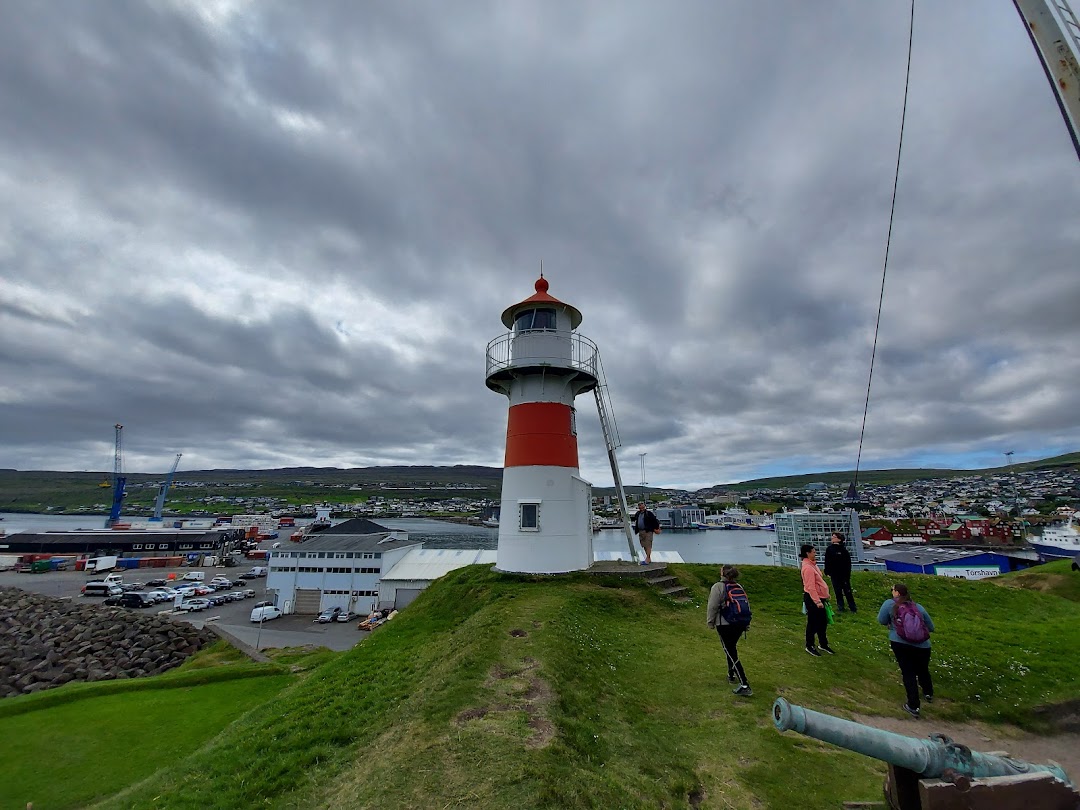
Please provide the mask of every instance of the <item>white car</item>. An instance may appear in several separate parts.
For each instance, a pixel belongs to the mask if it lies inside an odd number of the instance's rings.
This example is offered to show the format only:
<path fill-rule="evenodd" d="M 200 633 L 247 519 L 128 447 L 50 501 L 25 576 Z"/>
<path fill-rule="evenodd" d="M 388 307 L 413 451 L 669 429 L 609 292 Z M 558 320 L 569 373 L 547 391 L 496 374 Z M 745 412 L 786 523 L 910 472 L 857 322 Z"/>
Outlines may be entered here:
<path fill-rule="evenodd" d="M 155 603 L 170 601 L 174 598 L 174 593 L 163 588 L 158 588 L 145 592 L 145 595 L 151 599 Z"/>
<path fill-rule="evenodd" d="M 174 588 L 174 596 L 179 595 L 186 598 L 196 596 L 197 594 L 195 586 L 186 584 L 181 584 Z"/>
<path fill-rule="evenodd" d="M 176 610 L 185 611 L 199 611 L 204 610 L 210 607 L 212 604 L 205 599 L 197 598 L 184 600 Z"/>

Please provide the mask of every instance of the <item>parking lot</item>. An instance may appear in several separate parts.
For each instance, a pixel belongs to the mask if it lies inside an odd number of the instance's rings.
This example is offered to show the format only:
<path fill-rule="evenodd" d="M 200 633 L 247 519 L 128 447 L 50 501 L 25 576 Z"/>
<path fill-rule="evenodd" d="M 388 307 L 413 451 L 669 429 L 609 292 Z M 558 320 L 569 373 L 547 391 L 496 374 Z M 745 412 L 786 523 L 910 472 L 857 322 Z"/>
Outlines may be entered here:
<path fill-rule="evenodd" d="M 217 623 L 245 643 L 261 649 L 309 645 L 324 646 L 334 650 L 348 650 L 366 636 L 367 632 L 356 630 L 357 620 L 319 624 L 313 622 L 314 616 L 288 615 L 260 624 L 250 622 L 251 611 L 256 603 L 273 598 L 265 592 L 265 577 L 241 582 L 229 590 L 253 589 L 256 596 L 195 612 L 173 612 L 171 603 L 163 602 L 150 607 L 132 610 L 136 612 L 161 613 L 177 621 L 183 621 L 199 627 L 209 622 Z M 87 603 L 103 603 L 103 598 L 81 596 L 82 586 L 88 581 L 102 579 L 79 571 L 55 571 L 37 574 L 8 572 L 0 572 L 0 586 L 7 586 L 59 598 L 71 598 Z M 218 575 L 234 581 L 248 568 L 241 566 L 229 568 L 190 568 L 117 570 L 125 584 L 140 583 L 145 584 L 148 580 L 166 578 L 172 573 L 178 581 L 186 573 L 196 570 L 204 571 L 206 583 Z"/>

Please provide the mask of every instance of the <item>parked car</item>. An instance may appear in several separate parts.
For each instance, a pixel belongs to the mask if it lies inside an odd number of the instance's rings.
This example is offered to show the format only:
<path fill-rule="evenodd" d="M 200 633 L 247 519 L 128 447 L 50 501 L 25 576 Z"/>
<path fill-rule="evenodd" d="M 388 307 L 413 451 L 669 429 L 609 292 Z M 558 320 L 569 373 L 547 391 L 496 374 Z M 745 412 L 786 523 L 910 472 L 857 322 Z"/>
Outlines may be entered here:
<path fill-rule="evenodd" d="M 342 611 L 342 607 L 334 607 L 325 610 L 318 614 L 317 618 L 313 621 L 317 623 L 327 623 L 335 621 Z"/>
<path fill-rule="evenodd" d="M 180 584 L 174 588 L 175 593 L 183 597 L 193 597 L 197 595 L 194 586 L 186 584 Z"/>
<path fill-rule="evenodd" d="M 349 611 L 342 611 L 336 616 L 336 621 L 341 622 L 347 622 L 352 621 L 358 618 L 359 614 Z"/>
<path fill-rule="evenodd" d="M 155 578 L 146 581 L 145 586 L 164 586 L 168 585 L 168 580 L 164 578 Z"/>
<path fill-rule="evenodd" d="M 229 588 L 233 587 L 233 582 L 227 578 L 223 577 L 214 577 L 209 584 L 216 588 Z"/>
<path fill-rule="evenodd" d="M 173 593 L 163 588 L 159 588 L 144 592 L 146 593 L 144 594 L 156 603 L 170 601 L 174 598 Z"/>
<path fill-rule="evenodd" d="M 255 590 L 251 589 L 244 589 L 243 592 L 245 598 L 253 598 L 256 594 Z"/>
<path fill-rule="evenodd" d="M 253 609 L 264 607 L 274 607 L 275 603 L 272 601 L 261 601 L 256 603 L 253 607 Z"/>
<path fill-rule="evenodd" d="M 181 603 L 179 610 L 184 611 L 200 611 L 211 607 L 211 603 L 207 600 L 202 598 L 195 598 L 191 599 L 188 599 Z"/>
<path fill-rule="evenodd" d="M 272 605 L 254 607 L 250 615 L 250 621 L 260 623 L 281 617 L 282 613 L 278 608 Z"/>
<path fill-rule="evenodd" d="M 144 608 L 152 605 L 153 601 L 144 594 L 135 592 L 130 592 L 110 597 L 104 600 L 104 604 L 112 606 L 118 606 L 128 608 Z"/>
<path fill-rule="evenodd" d="M 201 597 L 206 596 L 213 593 L 214 589 L 205 585 L 201 584 L 196 584 L 194 588 L 196 595 Z"/>
<path fill-rule="evenodd" d="M 213 605 L 218 606 L 226 604 L 229 600 L 225 594 L 219 593 L 214 593 L 205 598 Z"/>
<path fill-rule="evenodd" d="M 125 592 L 139 591 L 143 590 L 144 586 L 142 583 L 126 583 L 119 586 Z"/>
<path fill-rule="evenodd" d="M 233 601 L 240 601 L 247 597 L 247 592 L 238 590 L 236 591 L 232 591 L 227 594 L 231 599 Z"/>
<path fill-rule="evenodd" d="M 205 580 L 205 573 L 201 571 L 191 571 L 185 573 L 182 578 L 183 580 L 188 581 L 201 582 Z"/>

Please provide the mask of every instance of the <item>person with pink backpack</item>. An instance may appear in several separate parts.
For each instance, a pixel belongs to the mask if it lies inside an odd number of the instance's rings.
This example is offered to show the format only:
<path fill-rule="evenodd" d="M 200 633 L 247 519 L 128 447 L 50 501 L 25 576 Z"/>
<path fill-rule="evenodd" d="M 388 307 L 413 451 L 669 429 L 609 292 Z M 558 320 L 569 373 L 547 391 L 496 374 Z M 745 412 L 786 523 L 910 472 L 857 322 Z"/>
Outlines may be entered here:
<path fill-rule="evenodd" d="M 933 699 L 933 683 L 928 669 L 931 656 L 930 633 L 934 632 L 934 625 L 926 610 L 911 599 L 908 588 L 904 583 L 896 583 L 892 589 L 892 596 L 883 603 L 878 613 L 878 622 L 890 628 L 889 639 L 895 657 L 900 668 L 907 698 L 902 708 L 917 720 L 920 716 L 920 704 L 919 687 L 921 687 L 924 699 L 930 704 Z"/>

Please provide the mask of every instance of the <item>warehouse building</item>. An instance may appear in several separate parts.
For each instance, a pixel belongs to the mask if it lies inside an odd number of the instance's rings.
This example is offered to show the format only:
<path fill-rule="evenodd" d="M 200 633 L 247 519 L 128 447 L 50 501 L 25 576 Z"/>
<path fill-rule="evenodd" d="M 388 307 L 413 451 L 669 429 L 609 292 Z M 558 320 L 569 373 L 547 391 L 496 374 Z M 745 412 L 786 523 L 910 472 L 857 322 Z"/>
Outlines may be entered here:
<path fill-rule="evenodd" d="M 497 555 L 496 550 L 458 549 L 434 549 L 412 548 L 382 577 L 379 587 L 379 608 L 401 609 L 416 599 L 422 591 L 437 579 L 456 569 L 475 564 L 495 565 Z"/>

